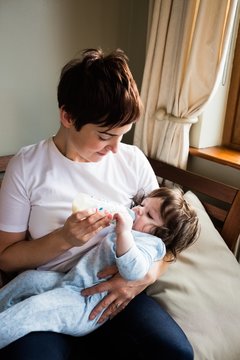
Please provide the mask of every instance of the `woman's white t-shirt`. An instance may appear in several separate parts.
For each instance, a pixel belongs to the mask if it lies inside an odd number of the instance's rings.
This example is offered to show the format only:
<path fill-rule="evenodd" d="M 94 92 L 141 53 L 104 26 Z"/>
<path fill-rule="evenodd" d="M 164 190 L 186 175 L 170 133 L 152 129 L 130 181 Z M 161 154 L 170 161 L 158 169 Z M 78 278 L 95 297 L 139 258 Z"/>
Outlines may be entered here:
<path fill-rule="evenodd" d="M 0 230 L 11 232 L 22 232 L 28 230 L 31 238 L 36 239 L 45 235 L 62 226 L 71 213 L 73 200 L 80 191 L 96 197 L 121 203 L 126 206 L 130 206 L 131 199 L 141 188 L 147 193 L 158 187 L 157 179 L 147 159 L 141 150 L 135 146 L 121 143 L 116 154 L 110 153 L 99 162 L 75 162 L 62 155 L 51 138 L 39 143 L 23 147 L 9 162 L 3 181 L 0 193 Z M 80 247 L 75 247 L 40 267 L 46 269 L 65 271 L 72 267 L 81 253 L 91 246 L 98 240 L 96 235 L 95 239 Z"/>

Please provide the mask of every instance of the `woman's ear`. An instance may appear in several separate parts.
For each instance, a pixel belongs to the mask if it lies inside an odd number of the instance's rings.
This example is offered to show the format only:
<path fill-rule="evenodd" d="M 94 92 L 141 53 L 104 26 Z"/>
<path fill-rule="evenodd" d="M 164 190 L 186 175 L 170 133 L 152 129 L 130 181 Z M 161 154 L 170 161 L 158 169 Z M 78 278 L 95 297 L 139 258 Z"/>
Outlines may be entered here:
<path fill-rule="evenodd" d="M 71 117 L 69 113 L 65 111 L 63 107 L 61 107 L 60 110 L 60 116 L 61 124 L 66 128 L 71 128 L 69 127 L 73 126 L 73 122 Z"/>

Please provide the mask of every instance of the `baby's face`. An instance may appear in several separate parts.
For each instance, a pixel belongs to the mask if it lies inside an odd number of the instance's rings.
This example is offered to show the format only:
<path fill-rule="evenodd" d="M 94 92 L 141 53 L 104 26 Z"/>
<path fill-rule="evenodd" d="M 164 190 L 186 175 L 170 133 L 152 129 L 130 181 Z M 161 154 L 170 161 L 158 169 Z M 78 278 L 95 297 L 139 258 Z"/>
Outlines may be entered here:
<path fill-rule="evenodd" d="M 143 200 L 142 204 L 137 206 L 131 209 L 135 212 L 136 217 L 134 222 L 133 225 L 133 229 L 139 231 L 147 233 L 152 233 L 153 229 L 155 228 L 163 225 L 163 219 L 161 218 L 160 211 L 162 200 L 159 198 L 147 198 Z"/>

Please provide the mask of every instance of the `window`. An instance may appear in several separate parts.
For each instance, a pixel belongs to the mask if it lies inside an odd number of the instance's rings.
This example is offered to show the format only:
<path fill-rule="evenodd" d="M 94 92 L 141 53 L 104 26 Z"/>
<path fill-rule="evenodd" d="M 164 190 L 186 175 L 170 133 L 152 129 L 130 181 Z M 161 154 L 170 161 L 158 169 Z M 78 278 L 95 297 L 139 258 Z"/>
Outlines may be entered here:
<path fill-rule="evenodd" d="M 228 97 L 227 104 L 225 122 L 223 134 L 223 145 L 239 151 L 240 151 L 240 27 L 239 25 L 237 36 L 234 55 L 233 64 Z"/>

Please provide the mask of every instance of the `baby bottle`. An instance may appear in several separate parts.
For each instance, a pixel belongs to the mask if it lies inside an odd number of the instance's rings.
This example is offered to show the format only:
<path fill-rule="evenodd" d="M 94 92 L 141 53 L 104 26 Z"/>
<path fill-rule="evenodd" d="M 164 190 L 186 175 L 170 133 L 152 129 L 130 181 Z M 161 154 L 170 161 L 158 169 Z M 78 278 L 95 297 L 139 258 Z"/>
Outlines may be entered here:
<path fill-rule="evenodd" d="M 131 216 L 134 221 L 135 217 L 135 213 L 131 209 L 127 208 L 124 206 L 115 202 L 110 201 L 97 198 L 96 198 L 85 193 L 78 193 L 74 200 L 73 199 L 72 207 L 72 211 L 75 212 L 91 208 L 95 208 L 100 211 L 102 211 L 106 210 L 113 215 L 113 214 L 118 213 L 123 213 L 127 211 Z"/>

